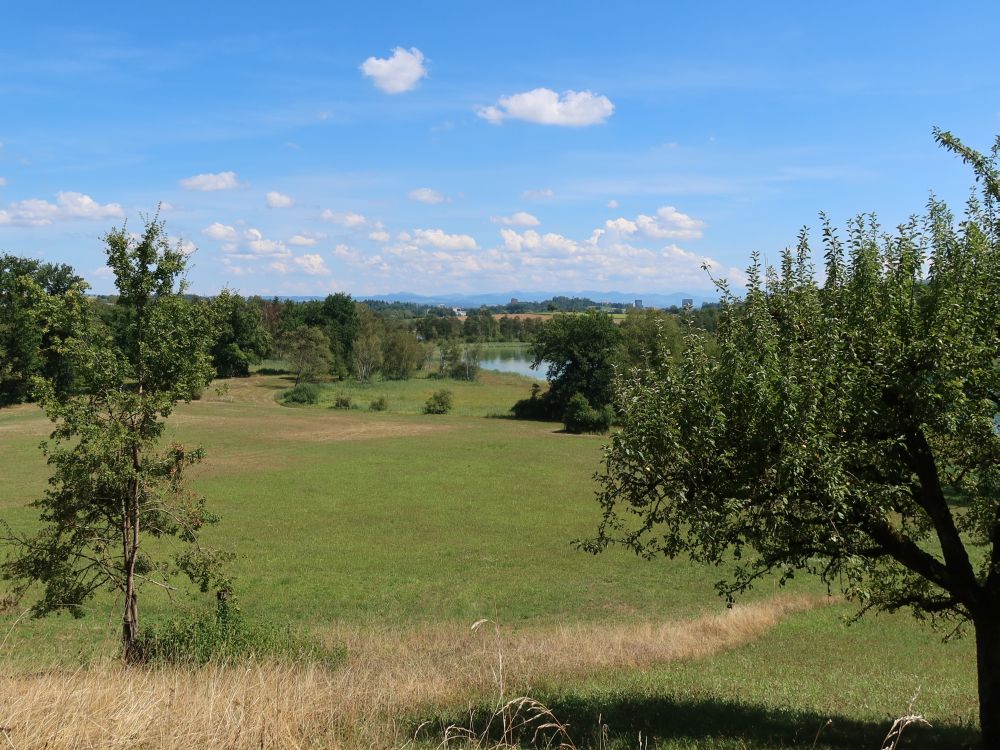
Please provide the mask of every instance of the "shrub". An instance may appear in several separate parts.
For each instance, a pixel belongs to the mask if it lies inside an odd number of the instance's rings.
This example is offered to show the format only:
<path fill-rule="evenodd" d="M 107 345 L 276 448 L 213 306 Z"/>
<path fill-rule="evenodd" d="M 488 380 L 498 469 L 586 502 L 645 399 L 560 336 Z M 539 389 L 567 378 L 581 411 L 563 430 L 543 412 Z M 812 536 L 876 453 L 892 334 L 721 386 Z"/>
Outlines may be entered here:
<path fill-rule="evenodd" d="M 318 385 L 310 383 L 301 383 L 290 390 L 285 392 L 282 399 L 287 403 L 316 404 L 318 401 L 321 393 L 321 389 Z"/>
<path fill-rule="evenodd" d="M 352 405 L 351 398 L 348 394 L 337 394 L 332 408 L 343 409 L 350 409 Z"/>
<path fill-rule="evenodd" d="M 141 663 L 197 664 L 218 663 L 229 664 L 264 658 L 318 662 L 332 667 L 343 661 L 343 649 L 329 650 L 311 639 L 287 629 L 268 624 L 252 624 L 245 619 L 236 603 L 228 597 L 220 596 L 214 616 L 205 614 L 144 627 L 139 633 L 132 656 Z"/>
<path fill-rule="evenodd" d="M 572 433 L 606 433 L 610 428 L 613 415 L 610 405 L 599 408 L 591 407 L 585 396 L 581 393 L 575 393 L 569 400 L 563 418 L 566 430 Z"/>
<path fill-rule="evenodd" d="M 381 396 L 372 400 L 369 405 L 369 411 L 386 411 L 388 407 L 388 403 L 386 397 Z"/>
<path fill-rule="evenodd" d="M 451 391 L 443 389 L 434 392 L 427 400 L 424 407 L 424 414 L 444 414 L 450 411 L 453 405 L 453 395 Z"/>
<path fill-rule="evenodd" d="M 518 400 L 511 409 L 514 418 L 519 419 L 544 421 L 552 419 L 557 416 L 552 414 L 552 405 L 546 394 L 541 394 L 541 387 L 537 383 L 532 386 L 532 392 L 530 398 Z"/>

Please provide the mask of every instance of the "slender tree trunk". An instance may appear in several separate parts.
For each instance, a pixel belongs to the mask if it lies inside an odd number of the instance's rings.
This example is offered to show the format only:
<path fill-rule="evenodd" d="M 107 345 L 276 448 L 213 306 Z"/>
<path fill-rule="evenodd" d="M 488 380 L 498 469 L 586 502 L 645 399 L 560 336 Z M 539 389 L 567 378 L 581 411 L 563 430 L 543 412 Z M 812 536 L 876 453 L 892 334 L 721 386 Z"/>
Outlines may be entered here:
<path fill-rule="evenodd" d="M 139 472 L 141 464 L 138 446 L 132 446 L 132 459 L 135 476 L 131 481 L 130 492 L 131 498 L 126 512 L 125 557 L 124 561 L 125 565 L 126 586 L 123 619 L 122 642 L 124 659 L 131 662 L 135 655 L 135 646 L 138 634 L 138 606 L 135 573 L 139 544 L 139 505 L 140 499 Z"/>
<path fill-rule="evenodd" d="M 134 586 L 134 577 L 130 576 L 126 598 L 123 620 L 122 642 L 123 646 L 123 655 L 126 661 L 132 661 L 135 650 L 135 645 L 138 633 L 138 616 L 137 593 Z"/>
<path fill-rule="evenodd" d="M 977 665 L 982 743 L 983 750 L 1000 750 L 1000 607 L 994 607 L 994 611 L 987 617 L 978 618 L 974 621 L 977 647 Z"/>
<path fill-rule="evenodd" d="M 125 561 L 126 590 L 123 615 L 122 638 L 123 656 L 126 661 L 131 661 L 134 655 L 135 645 L 138 634 L 138 606 L 135 573 L 136 558 L 138 549 L 136 544 L 138 533 L 135 523 L 137 519 L 130 512 L 130 541 Z"/>

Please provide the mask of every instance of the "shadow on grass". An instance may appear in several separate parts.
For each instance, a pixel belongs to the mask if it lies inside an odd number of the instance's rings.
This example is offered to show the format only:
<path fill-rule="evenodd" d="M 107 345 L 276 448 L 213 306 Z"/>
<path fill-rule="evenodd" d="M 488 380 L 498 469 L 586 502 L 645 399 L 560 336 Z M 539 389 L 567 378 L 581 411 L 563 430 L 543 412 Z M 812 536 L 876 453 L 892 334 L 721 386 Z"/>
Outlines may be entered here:
<path fill-rule="evenodd" d="M 276 375 L 283 375 L 290 374 L 289 370 L 285 368 L 262 367 L 254 371 L 254 374 L 267 376 Z"/>
<path fill-rule="evenodd" d="M 281 390 L 293 387 L 295 384 L 295 379 L 292 375 L 281 377 L 281 382 L 269 382 L 259 383 L 256 387 L 269 390 Z"/>
<path fill-rule="evenodd" d="M 848 717 L 720 700 L 625 695 L 620 693 L 570 694 L 537 696 L 566 727 L 578 748 L 635 748 L 639 734 L 650 747 L 727 749 L 826 748 L 837 750 L 878 750 L 895 719 L 887 716 L 884 722 L 862 721 Z M 900 747 L 941 748 L 976 748 L 979 740 L 978 730 L 968 726 L 936 725 L 930 728 L 914 726 L 905 731 Z M 433 741 L 450 725 L 483 729 L 492 713 L 490 708 L 478 708 L 472 715 L 439 717 L 421 730 L 421 739 Z M 527 747 L 532 744 L 533 731 L 518 739 Z M 534 746 L 544 746 L 546 737 L 537 737 Z M 498 731 L 498 740 L 501 721 L 495 720 L 491 723 Z"/>

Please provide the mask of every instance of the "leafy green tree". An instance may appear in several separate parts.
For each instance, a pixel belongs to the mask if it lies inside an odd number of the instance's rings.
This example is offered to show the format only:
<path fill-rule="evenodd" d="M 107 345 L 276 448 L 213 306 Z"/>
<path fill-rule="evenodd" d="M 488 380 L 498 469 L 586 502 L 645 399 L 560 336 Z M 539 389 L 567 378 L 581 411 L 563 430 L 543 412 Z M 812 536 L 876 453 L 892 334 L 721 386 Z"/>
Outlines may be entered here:
<path fill-rule="evenodd" d="M 72 288 L 81 286 L 83 280 L 68 265 L 43 263 L 35 260 L 0 254 L 0 406 L 31 400 L 32 377 L 41 376 L 51 379 L 59 390 L 71 389 L 73 375 L 66 360 L 52 345 L 55 338 L 67 332 L 54 329 L 53 322 L 41 318 L 43 310 L 36 288 L 49 295 L 63 295 Z"/>
<path fill-rule="evenodd" d="M 279 351 L 288 362 L 295 379 L 296 386 L 303 382 L 314 382 L 330 374 L 333 363 L 329 339 L 320 328 L 313 326 L 300 326 L 283 335 L 279 343 Z"/>
<path fill-rule="evenodd" d="M 456 339 L 448 339 L 440 344 L 440 374 L 459 380 L 474 381 L 478 379 L 482 354 L 482 346 L 478 344 L 462 344 Z"/>
<path fill-rule="evenodd" d="M 922 219 L 913 218 L 890 237 L 868 216 L 853 221 L 845 244 L 824 219 L 825 281 L 817 283 L 805 231 L 796 250 L 783 253 L 780 270 L 763 269 L 755 256 L 743 305 L 725 288 L 718 335 L 719 357 L 709 357 L 699 336 L 689 334 L 682 357 L 664 359 L 618 383 L 617 404 L 624 425 L 607 450 L 599 499 L 605 513 L 597 538 L 584 545 L 593 552 L 617 542 L 648 557 L 685 554 L 700 562 L 729 565 L 730 575 L 718 588 L 730 598 L 772 572 L 783 582 L 799 570 L 814 574 L 860 603 L 861 611 L 910 609 L 917 615 L 975 629 L 983 746 L 1000 749 L 1000 237 L 999 141 L 989 157 L 971 150 L 947 133 L 935 131 L 938 142 L 971 164 L 981 185 L 958 225 L 944 203 L 932 198 Z"/>
<path fill-rule="evenodd" d="M 666 356 L 679 356 L 683 348 L 683 337 L 678 316 L 662 310 L 633 308 L 629 310 L 619 329 L 622 335 L 621 350 L 619 359 L 622 369 L 639 365 L 648 366 L 660 361 Z"/>
<path fill-rule="evenodd" d="M 352 370 L 358 381 L 363 383 L 370 382 L 374 376 L 380 372 L 383 362 L 383 349 L 384 325 L 380 319 L 366 307 L 359 305 L 359 314 L 360 324 L 358 334 L 352 345 Z"/>
<path fill-rule="evenodd" d="M 206 511 L 203 499 L 185 489 L 183 471 L 202 457 L 202 451 L 161 444 L 165 422 L 178 401 L 201 389 L 213 375 L 208 353 L 210 329 L 204 308 L 189 303 L 182 297 L 185 256 L 168 242 L 161 223 L 153 218 L 137 241 L 124 228 L 112 230 L 105 238 L 108 263 L 115 274 L 119 295 L 117 302 L 128 321 L 128 335 L 121 345 L 105 327 L 93 325 L 88 306 L 78 286 L 59 296 L 38 294 L 51 331 L 66 330 L 53 344 L 70 362 L 81 384 L 80 396 L 61 391 L 52 377 L 34 379 L 42 406 L 56 427 L 44 449 L 53 472 L 46 495 L 32 504 L 41 510 L 42 528 L 32 536 L 17 535 L 6 527 L 6 541 L 15 543 L 14 552 L 0 568 L 5 579 L 15 582 L 15 592 L 22 596 L 33 582 L 41 584 L 41 596 L 32 609 L 38 616 L 65 609 L 80 616 L 84 602 L 101 588 L 123 595 L 122 642 L 126 657 L 132 656 L 139 625 L 139 592 L 146 584 L 172 588 L 172 580 L 183 573 L 205 590 L 216 577 L 220 556 L 197 544 L 199 529 L 216 519 Z M 165 543 L 157 544 L 155 554 L 146 542 L 149 536 L 182 542 L 169 554 Z"/>
<path fill-rule="evenodd" d="M 582 393 L 590 406 L 600 409 L 612 401 L 611 383 L 622 334 L 608 314 L 590 311 L 581 314 L 557 314 L 541 328 L 531 348 L 534 367 L 539 367 L 543 361 L 549 362 L 547 375 L 549 389 L 545 396 L 553 415 L 559 417 L 563 415 L 571 397 L 577 393 Z"/>
<path fill-rule="evenodd" d="M 497 340 L 500 336 L 500 324 L 486 308 L 470 310 L 462 326 L 462 335 L 468 341 L 490 341 Z"/>
<path fill-rule="evenodd" d="M 462 321 L 452 315 L 448 316 L 439 316 L 435 315 L 421 318 L 417 321 L 416 326 L 417 333 L 426 341 L 454 338 L 460 335 L 462 330 Z"/>
<path fill-rule="evenodd" d="M 350 295 L 343 293 L 337 293 L 326 297 L 321 306 L 323 330 L 331 340 L 331 347 L 338 362 L 345 366 L 352 362 L 353 346 L 361 331 L 361 309 L 368 309 L 354 302 Z"/>
<path fill-rule="evenodd" d="M 228 290 L 222 290 L 211 302 L 215 334 L 211 349 L 211 355 L 216 374 L 219 378 L 248 377 L 251 364 L 257 364 L 268 354 L 271 344 L 269 335 L 265 327 L 260 307 Z"/>
<path fill-rule="evenodd" d="M 423 367 L 426 357 L 426 352 L 425 348 L 412 332 L 401 328 L 386 332 L 383 342 L 383 362 L 382 367 L 383 373 L 388 379 L 403 380 L 409 379 L 413 372 Z"/>
<path fill-rule="evenodd" d="M 265 309 L 269 317 L 276 311 L 278 318 L 279 342 L 285 339 L 288 334 L 303 326 L 319 328 L 326 336 L 330 343 L 331 357 L 330 371 L 337 373 L 341 377 L 346 376 L 352 360 L 353 344 L 360 331 L 359 305 L 353 301 L 349 295 L 341 293 L 327 296 L 323 301 L 313 300 L 298 302 L 270 303 Z"/>

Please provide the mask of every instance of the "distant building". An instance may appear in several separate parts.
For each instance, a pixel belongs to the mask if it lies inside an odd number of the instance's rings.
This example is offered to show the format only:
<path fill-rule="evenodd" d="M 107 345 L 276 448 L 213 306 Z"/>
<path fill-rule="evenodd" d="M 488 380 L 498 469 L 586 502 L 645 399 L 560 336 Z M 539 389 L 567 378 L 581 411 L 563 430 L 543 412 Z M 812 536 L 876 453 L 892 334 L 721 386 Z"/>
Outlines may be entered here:
<path fill-rule="evenodd" d="M 635 299 L 634 301 L 634 305 L 635 309 L 643 309 L 643 303 L 642 299 Z"/>
<path fill-rule="evenodd" d="M 683 298 L 682 301 L 682 308 L 688 310 L 693 309 L 694 305 L 694 300 L 690 298 Z"/>
<path fill-rule="evenodd" d="M 518 298 L 511 298 L 509 305 L 515 305 L 519 303 L 519 302 Z"/>
<path fill-rule="evenodd" d="M 459 317 L 463 317 L 467 315 L 466 309 L 459 307 L 453 307 L 452 310 L 455 315 Z"/>

